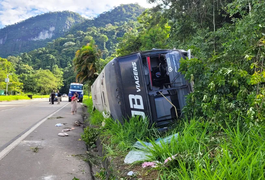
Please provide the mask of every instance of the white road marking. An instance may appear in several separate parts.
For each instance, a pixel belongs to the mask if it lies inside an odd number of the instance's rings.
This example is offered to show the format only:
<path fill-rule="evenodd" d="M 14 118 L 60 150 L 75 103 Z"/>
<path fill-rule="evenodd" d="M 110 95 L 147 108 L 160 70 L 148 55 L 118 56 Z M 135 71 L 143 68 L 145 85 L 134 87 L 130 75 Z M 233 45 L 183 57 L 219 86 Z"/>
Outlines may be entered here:
<path fill-rule="evenodd" d="M 45 118 L 43 119 L 35 125 L 33 127 L 23 134 L 13 142 L 0 152 L 0 161 L 13 149 L 23 140 L 38 127 L 49 118 L 58 112 L 70 103 L 66 103 L 66 104 L 56 111 Z"/>

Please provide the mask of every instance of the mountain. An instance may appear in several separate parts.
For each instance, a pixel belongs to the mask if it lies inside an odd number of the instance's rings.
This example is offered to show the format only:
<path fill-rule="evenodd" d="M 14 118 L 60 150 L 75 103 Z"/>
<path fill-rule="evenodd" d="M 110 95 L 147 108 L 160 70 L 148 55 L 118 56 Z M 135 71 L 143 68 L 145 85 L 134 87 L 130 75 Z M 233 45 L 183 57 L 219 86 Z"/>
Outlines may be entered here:
<path fill-rule="evenodd" d="M 112 55 L 115 54 L 119 40 L 124 34 L 139 27 L 139 22 L 136 21 L 137 18 L 145 9 L 136 4 L 129 4 L 116 7 L 110 11 L 100 14 L 97 18 L 90 20 L 85 20 L 85 21 L 75 25 L 68 30 L 64 35 L 49 42 L 46 42 L 46 45 L 27 52 L 20 53 L 18 56 L 13 55 L 6 57 L 8 61 L 12 62 L 15 68 L 16 72 L 21 78 L 24 85 L 24 91 L 36 92 L 36 89 L 26 86 L 29 84 L 27 78 L 32 76 L 27 69 L 31 69 L 32 71 L 43 70 L 49 70 L 52 72 L 56 69 L 60 68 L 63 72 L 63 83 L 64 85 L 61 89 L 62 92 L 68 92 L 70 82 L 75 82 L 75 77 L 76 75 L 73 69 L 72 62 L 76 52 L 83 46 L 94 40 L 102 55 L 102 61 L 98 64 L 99 68 L 103 68 L 104 64 L 109 60 L 112 59 Z"/>
<path fill-rule="evenodd" d="M 84 22 L 85 18 L 82 17 L 78 14 L 73 12 L 67 11 L 61 12 L 51 12 L 36 16 L 23 21 L 16 24 L 7 26 L 0 30 L 0 57 L 6 57 L 10 55 L 17 55 L 22 52 L 27 52 L 37 48 L 45 46 L 47 42 L 52 41 L 52 40 L 64 35 L 73 25 Z"/>
<path fill-rule="evenodd" d="M 101 13 L 98 17 L 92 20 L 86 20 L 82 23 L 75 25 L 69 32 L 69 33 L 73 33 L 79 31 L 87 31 L 87 28 L 90 27 L 104 27 L 109 24 L 114 25 L 120 26 L 126 22 L 131 21 L 131 20 L 136 21 L 138 16 L 142 14 L 145 10 L 146 9 L 142 7 L 137 4 L 124 4 L 126 5 L 121 5 L 117 7 L 116 7 L 110 11 L 105 12 Z"/>

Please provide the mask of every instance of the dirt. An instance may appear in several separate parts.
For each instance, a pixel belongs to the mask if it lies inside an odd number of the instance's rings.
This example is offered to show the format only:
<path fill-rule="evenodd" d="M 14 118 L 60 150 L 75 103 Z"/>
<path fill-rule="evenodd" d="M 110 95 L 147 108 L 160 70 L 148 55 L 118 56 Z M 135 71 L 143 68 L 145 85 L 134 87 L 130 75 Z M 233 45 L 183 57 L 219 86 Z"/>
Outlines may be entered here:
<path fill-rule="evenodd" d="M 132 164 L 134 165 L 124 163 L 124 158 L 118 157 L 116 157 L 112 162 L 111 164 L 116 167 L 118 174 L 116 175 L 120 178 L 123 178 L 127 180 L 140 180 L 138 179 L 147 180 L 153 180 L 158 179 L 159 173 L 159 171 L 154 168 L 149 167 L 145 168 L 142 168 L 142 164 Z M 129 171 L 133 171 L 134 175 L 133 176 L 129 176 L 127 175 Z"/>

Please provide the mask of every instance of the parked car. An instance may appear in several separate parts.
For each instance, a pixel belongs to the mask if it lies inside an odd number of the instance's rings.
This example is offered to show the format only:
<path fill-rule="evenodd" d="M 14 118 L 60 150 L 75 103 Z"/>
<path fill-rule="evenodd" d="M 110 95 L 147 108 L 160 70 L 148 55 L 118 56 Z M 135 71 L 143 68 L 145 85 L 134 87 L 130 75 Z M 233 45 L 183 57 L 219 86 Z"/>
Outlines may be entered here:
<path fill-rule="evenodd" d="M 67 94 L 64 93 L 62 96 L 63 97 L 67 97 Z"/>

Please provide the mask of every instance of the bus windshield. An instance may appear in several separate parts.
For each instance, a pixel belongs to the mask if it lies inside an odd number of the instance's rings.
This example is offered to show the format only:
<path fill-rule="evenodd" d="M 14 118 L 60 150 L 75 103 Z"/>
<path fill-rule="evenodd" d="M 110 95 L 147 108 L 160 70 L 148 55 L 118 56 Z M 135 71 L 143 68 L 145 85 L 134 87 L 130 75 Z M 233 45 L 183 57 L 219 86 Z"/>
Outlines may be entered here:
<path fill-rule="evenodd" d="M 70 89 L 79 90 L 83 90 L 83 86 L 79 85 L 70 85 Z"/>

